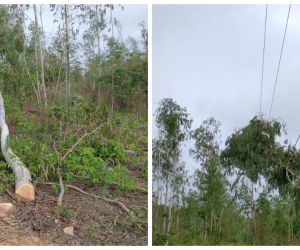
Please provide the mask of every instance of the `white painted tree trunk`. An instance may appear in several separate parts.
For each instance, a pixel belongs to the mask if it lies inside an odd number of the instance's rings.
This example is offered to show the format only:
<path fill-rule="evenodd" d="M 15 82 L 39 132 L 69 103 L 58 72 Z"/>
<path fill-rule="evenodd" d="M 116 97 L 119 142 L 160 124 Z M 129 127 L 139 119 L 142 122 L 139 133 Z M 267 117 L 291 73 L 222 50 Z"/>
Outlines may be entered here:
<path fill-rule="evenodd" d="M 16 197 L 19 202 L 33 201 L 35 197 L 35 193 L 33 185 L 31 183 L 31 177 L 29 171 L 24 164 L 19 158 L 12 150 L 9 146 L 8 143 L 9 130 L 5 120 L 5 112 L 4 103 L 1 91 L 0 92 L 0 117 L 1 139 L 1 150 L 3 155 L 5 159 L 12 169 L 15 175 L 16 181 L 15 185 L 15 189 Z"/>

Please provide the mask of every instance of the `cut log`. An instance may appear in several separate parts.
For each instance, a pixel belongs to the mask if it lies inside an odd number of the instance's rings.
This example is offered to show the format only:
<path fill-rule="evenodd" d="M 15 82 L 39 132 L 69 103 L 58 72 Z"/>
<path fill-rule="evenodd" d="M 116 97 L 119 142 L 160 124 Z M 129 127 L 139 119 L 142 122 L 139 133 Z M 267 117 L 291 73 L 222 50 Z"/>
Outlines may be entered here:
<path fill-rule="evenodd" d="M 18 187 L 16 184 L 16 192 L 15 190 L 16 197 L 19 203 L 20 202 L 26 202 L 33 201 L 35 198 L 35 193 L 34 186 L 30 183 L 26 183 L 28 182 L 21 184 Z"/>
<path fill-rule="evenodd" d="M 15 185 L 15 189 L 16 197 L 19 202 L 24 202 L 33 201 L 35 198 L 35 192 L 34 187 L 31 183 L 31 176 L 29 171 L 24 164 L 8 145 L 8 140 L 9 132 L 8 127 L 5 120 L 5 112 L 4 103 L 1 91 L 0 92 L 0 117 L 1 139 L 1 150 L 4 157 L 7 162 L 12 169 L 15 175 L 16 181 Z"/>

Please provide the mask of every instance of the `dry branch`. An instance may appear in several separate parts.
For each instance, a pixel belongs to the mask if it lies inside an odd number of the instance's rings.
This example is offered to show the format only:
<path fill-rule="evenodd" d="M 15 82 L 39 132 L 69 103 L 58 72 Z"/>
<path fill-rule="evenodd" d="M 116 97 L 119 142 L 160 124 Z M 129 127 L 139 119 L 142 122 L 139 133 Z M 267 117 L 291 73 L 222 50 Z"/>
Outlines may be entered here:
<path fill-rule="evenodd" d="M 66 158 L 74 149 L 84 138 L 90 135 L 95 133 L 96 132 L 105 125 L 105 123 L 95 128 L 95 129 L 88 133 L 85 132 L 83 136 L 80 138 L 79 139 L 66 153 L 60 160 L 62 163 Z M 59 175 L 60 192 L 57 203 L 59 207 L 60 205 L 61 207 L 62 203 L 64 194 L 64 186 L 61 175 Z M 57 154 L 57 150 L 54 142 L 54 148 Z"/>
<path fill-rule="evenodd" d="M 60 189 L 61 190 L 57 201 L 57 205 L 60 206 L 62 205 L 63 198 L 65 190 L 64 191 L 64 186 L 63 182 L 62 177 L 63 176 L 59 175 L 59 179 Z"/>
<path fill-rule="evenodd" d="M 85 191 L 75 186 L 66 184 L 68 185 L 64 185 L 67 187 L 74 189 L 83 194 L 89 196 L 96 198 L 101 199 L 107 202 L 118 205 L 119 207 L 131 216 L 133 216 L 129 209 L 121 202 L 116 200 L 114 200 L 107 198 L 92 194 Z M 54 185 L 57 183 L 51 182 L 38 182 L 39 184 L 48 185 Z"/>
<path fill-rule="evenodd" d="M 60 160 L 62 161 L 66 160 L 65 159 L 74 149 L 84 138 L 90 135 L 95 133 L 96 132 L 105 125 L 107 124 L 105 123 L 95 128 L 95 129 L 88 133 L 85 132 L 83 136 L 80 138 L 79 139 L 66 153 Z"/>

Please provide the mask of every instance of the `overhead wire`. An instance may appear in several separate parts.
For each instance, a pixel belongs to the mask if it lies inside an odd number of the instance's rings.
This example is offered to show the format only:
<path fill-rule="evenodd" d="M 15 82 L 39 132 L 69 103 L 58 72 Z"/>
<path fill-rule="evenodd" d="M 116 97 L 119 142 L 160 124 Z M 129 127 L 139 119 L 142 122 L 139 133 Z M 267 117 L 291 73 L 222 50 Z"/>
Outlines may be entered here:
<path fill-rule="evenodd" d="M 281 62 L 284 46 L 286 37 L 286 33 L 289 20 L 291 5 L 291 3 L 289 6 L 288 13 L 286 21 L 284 34 L 282 43 L 280 55 L 277 69 L 275 81 L 273 92 L 271 104 L 269 112 L 269 120 L 270 120 L 273 104 L 274 100 L 275 92 L 278 80 L 278 78 Z"/>
<path fill-rule="evenodd" d="M 262 100 L 263 86 L 264 72 L 265 56 L 265 50 L 266 36 L 267 20 L 268 10 L 268 6 L 267 4 L 265 10 L 265 14 L 264 31 L 264 41 L 263 45 L 262 62 L 261 78 L 261 82 L 260 97 L 260 107 L 259 112 L 261 115 L 262 104 Z"/>

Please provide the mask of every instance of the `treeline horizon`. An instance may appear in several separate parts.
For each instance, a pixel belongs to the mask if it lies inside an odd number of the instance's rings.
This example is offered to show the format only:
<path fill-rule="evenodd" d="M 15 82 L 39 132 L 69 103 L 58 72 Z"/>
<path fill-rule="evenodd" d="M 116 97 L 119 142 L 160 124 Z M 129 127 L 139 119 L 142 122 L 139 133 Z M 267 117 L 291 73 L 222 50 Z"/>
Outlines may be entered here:
<path fill-rule="evenodd" d="M 220 122 L 211 117 L 203 121 L 198 128 L 192 129 L 192 119 L 186 108 L 182 107 L 172 99 L 166 98 L 161 101 L 155 113 L 155 121 L 158 132 L 153 144 L 153 245 L 296 245 L 300 243 L 300 213 L 299 152 L 294 145 L 288 142 L 279 143 L 278 139 L 284 134 L 284 124 L 275 120 L 266 120 L 260 115 L 253 117 L 247 126 L 237 130 L 227 138 L 224 149 L 220 147 L 221 141 Z M 193 144 L 189 150 L 190 155 L 196 162 L 197 168 L 193 174 L 189 176 L 185 163 L 182 159 L 182 146 L 188 140 L 192 140 Z"/>

